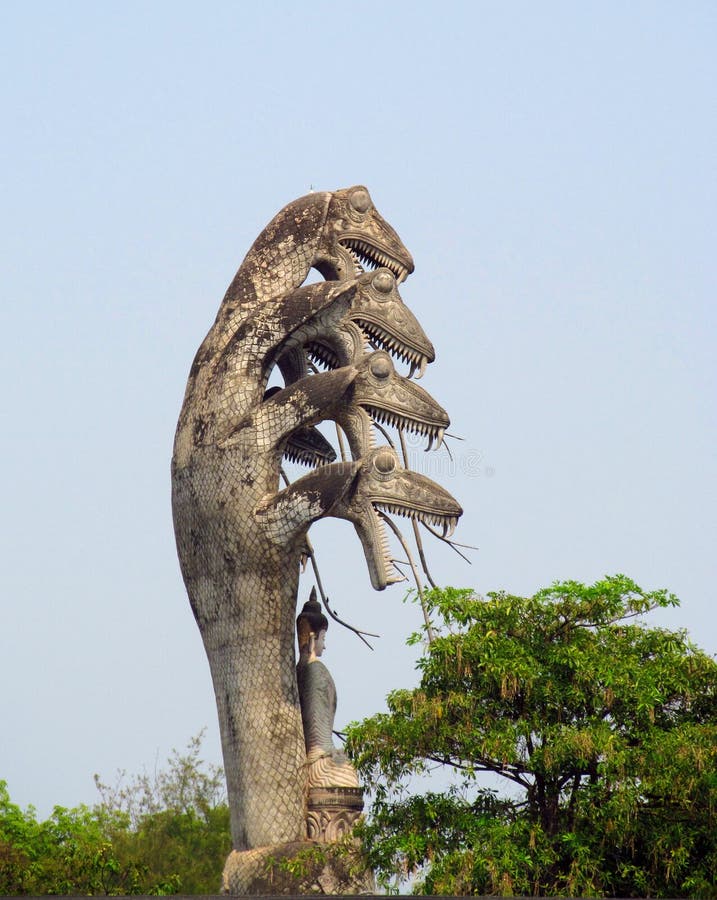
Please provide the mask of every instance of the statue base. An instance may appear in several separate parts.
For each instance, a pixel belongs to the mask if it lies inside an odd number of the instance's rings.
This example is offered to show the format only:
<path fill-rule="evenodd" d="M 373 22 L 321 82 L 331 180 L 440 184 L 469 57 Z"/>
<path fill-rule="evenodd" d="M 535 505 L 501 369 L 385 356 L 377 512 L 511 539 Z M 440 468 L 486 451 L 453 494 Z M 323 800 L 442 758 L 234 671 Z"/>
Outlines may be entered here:
<path fill-rule="evenodd" d="M 222 893 L 234 896 L 268 896 L 322 894 L 340 895 L 349 894 L 375 894 L 374 874 L 364 868 L 358 855 L 352 847 L 342 844 L 340 849 L 335 845 L 311 841 L 298 841 L 242 851 L 232 851 L 226 861 L 222 878 Z"/>
<path fill-rule="evenodd" d="M 227 859 L 222 879 L 222 893 L 237 896 L 316 894 L 374 894 L 375 884 L 372 872 L 366 870 L 350 834 L 363 809 L 363 792 L 361 788 L 339 787 L 314 787 L 309 789 L 307 822 L 308 840 L 285 843 L 244 851 L 232 851 Z"/>

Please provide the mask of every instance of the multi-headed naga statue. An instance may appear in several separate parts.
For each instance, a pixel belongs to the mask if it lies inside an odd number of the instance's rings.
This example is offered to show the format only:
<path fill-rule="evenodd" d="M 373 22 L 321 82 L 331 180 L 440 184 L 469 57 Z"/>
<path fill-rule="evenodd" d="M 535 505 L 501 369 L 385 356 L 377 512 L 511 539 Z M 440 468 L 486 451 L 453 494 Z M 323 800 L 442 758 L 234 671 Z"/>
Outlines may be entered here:
<path fill-rule="evenodd" d="M 323 516 L 341 517 L 352 522 L 362 543 L 373 586 L 379 591 L 395 580 L 381 517 L 388 511 L 453 528 L 462 509 L 448 493 L 426 477 L 404 468 L 391 446 L 375 447 L 374 420 L 419 431 L 440 446 L 449 417 L 428 393 L 409 379 L 435 357 L 432 345 L 398 294 L 397 284 L 413 271 L 413 260 L 394 231 L 378 214 L 366 189 L 360 186 L 331 193 L 312 193 L 284 207 L 257 238 L 228 289 L 214 323 L 194 358 L 177 427 L 172 465 L 174 523 L 180 563 L 190 602 L 204 641 L 217 700 L 235 852 L 306 839 L 306 755 L 295 673 L 294 626 L 300 565 L 310 524 Z M 338 462 L 331 446 L 314 426 L 324 420 L 335 420 L 347 435 L 352 459 Z M 280 466 L 283 455 L 315 467 L 306 475 L 280 490 Z M 285 388 L 266 390 L 274 366 L 283 373 Z M 391 356 L 411 364 L 409 377 L 397 374 Z M 312 267 L 327 280 L 303 285 Z M 311 360 L 330 368 L 316 373 Z"/>

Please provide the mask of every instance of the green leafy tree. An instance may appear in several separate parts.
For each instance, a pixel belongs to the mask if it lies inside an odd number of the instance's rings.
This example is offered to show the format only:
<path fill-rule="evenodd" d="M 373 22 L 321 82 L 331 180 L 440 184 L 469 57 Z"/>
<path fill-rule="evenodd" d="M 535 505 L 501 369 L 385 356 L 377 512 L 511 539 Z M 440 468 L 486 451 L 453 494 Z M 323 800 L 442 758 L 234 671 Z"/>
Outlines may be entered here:
<path fill-rule="evenodd" d="M 150 879 L 160 883 L 176 883 L 176 893 L 218 893 L 220 876 L 231 847 L 229 816 L 223 772 L 220 767 L 205 764 L 201 759 L 202 732 L 191 739 L 184 753 L 172 752 L 165 768 L 127 778 L 125 771 L 119 773 L 114 785 L 104 784 L 96 774 L 95 781 L 102 798 L 100 809 L 108 822 L 107 831 L 118 859 L 126 866 L 140 860 Z"/>
<path fill-rule="evenodd" d="M 120 823 L 109 819 L 104 812 L 84 806 L 68 809 L 57 806 L 45 821 L 38 821 L 34 809 L 23 810 L 11 802 L 5 782 L 0 782 L 0 894 L 8 895 L 69 894 L 163 894 L 177 892 L 176 879 L 154 879 L 140 859 L 121 860 L 113 847 L 109 827 L 117 828 Z"/>
<path fill-rule="evenodd" d="M 372 819 L 361 831 L 368 859 L 385 885 L 395 887 L 400 878 L 413 877 L 416 892 L 448 894 L 717 897 L 717 663 L 690 642 L 684 632 L 646 626 L 641 617 L 657 608 L 677 605 L 677 599 L 665 591 L 646 592 L 625 576 L 613 576 L 588 586 L 573 582 L 558 583 L 527 598 L 492 592 L 485 600 L 468 590 L 433 590 L 426 594 L 436 636 L 418 663 L 422 679 L 415 690 L 396 690 L 388 696 L 389 711 L 349 727 L 347 749 L 375 796 Z M 456 772 L 456 785 L 442 794 L 406 796 L 406 779 L 439 764 Z M 410 642 L 425 640 L 425 634 L 414 634 Z"/>
<path fill-rule="evenodd" d="M 229 817 L 221 769 L 201 762 L 201 734 L 192 739 L 184 755 L 174 750 L 165 768 L 130 778 L 121 772 L 112 788 L 95 777 L 102 801 L 94 807 L 56 808 L 47 820 L 39 822 L 32 807 L 24 811 L 11 802 L 5 782 L 0 782 L 0 895 L 53 894 L 118 895 L 193 893 L 218 893 L 220 873 L 230 848 Z"/>

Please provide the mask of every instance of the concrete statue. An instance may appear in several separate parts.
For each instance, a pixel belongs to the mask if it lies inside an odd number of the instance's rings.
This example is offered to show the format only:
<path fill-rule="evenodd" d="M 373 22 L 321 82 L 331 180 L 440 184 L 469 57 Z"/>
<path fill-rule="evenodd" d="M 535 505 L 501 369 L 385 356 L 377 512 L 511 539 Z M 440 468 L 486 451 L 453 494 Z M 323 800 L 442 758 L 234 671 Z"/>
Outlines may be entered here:
<path fill-rule="evenodd" d="M 308 787 L 359 787 L 357 775 L 345 754 L 334 746 L 332 737 L 337 701 L 335 683 L 327 667 L 320 659 L 324 650 L 328 621 L 321 611 L 314 589 L 311 598 L 304 606 L 297 619 L 297 631 L 300 657 L 297 666 L 297 679 L 307 759 Z"/>
<path fill-rule="evenodd" d="M 335 747 L 332 736 L 337 703 L 336 687 L 330 672 L 321 659 L 324 651 L 328 621 L 323 613 L 314 588 L 297 619 L 297 634 L 299 649 L 299 660 L 297 664 L 297 678 L 305 742 L 308 791 L 307 831 L 309 839 L 327 842 L 337 841 L 350 831 L 363 809 L 363 795 L 355 769 L 343 751 Z"/>
<path fill-rule="evenodd" d="M 289 204 L 273 218 L 248 251 L 192 364 L 176 432 L 172 465 L 173 518 L 180 564 L 190 603 L 204 642 L 216 696 L 230 808 L 233 848 L 231 871 L 248 872 L 264 850 L 307 840 L 307 799 L 311 780 L 328 778 L 306 758 L 320 746 L 325 768 L 344 771 L 340 751 L 327 747 L 324 730 L 309 726 L 311 746 L 305 743 L 295 664 L 294 626 L 300 565 L 310 524 L 321 517 L 340 517 L 352 522 L 361 541 L 373 587 L 379 591 L 398 579 L 391 561 L 381 516 L 388 512 L 413 517 L 452 531 L 462 510 L 450 494 L 428 478 L 403 467 L 392 446 L 376 446 L 374 421 L 425 434 L 429 448 L 442 442 L 449 416 L 411 377 L 434 359 L 434 348 L 399 295 L 397 286 L 413 269 L 413 261 L 394 230 L 379 215 L 365 187 L 309 194 Z M 325 419 L 337 422 L 346 434 L 352 459 L 337 462 L 335 450 L 314 426 Z M 282 490 L 279 469 L 284 456 L 313 468 Z M 253 881 L 225 874 L 225 890 L 251 893 Z M 274 367 L 282 373 L 285 387 L 266 389 Z M 327 280 L 304 285 L 312 267 Z M 395 360 L 411 366 L 407 378 L 396 371 Z M 318 666 L 307 644 L 307 671 Z M 318 634 L 314 633 L 313 652 L 316 658 Z"/>

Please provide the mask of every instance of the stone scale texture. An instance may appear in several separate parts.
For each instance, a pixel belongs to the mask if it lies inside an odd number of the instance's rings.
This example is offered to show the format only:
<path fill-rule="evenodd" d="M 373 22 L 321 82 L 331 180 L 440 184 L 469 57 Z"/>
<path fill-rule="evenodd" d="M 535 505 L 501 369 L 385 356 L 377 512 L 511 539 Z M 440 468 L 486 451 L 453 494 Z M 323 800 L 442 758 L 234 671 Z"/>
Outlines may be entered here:
<path fill-rule="evenodd" d="M 277 849 L 306 844 L 308 781 L 295 669 L 294 622 L 300 565 L 310 523 L 327 515 L 351 520 L 360 539 L 375 590 L 402 579 L 393 569 L 379 510 L 410 515 L 452 531 L 462 510 L 450 494 L 426 477 L 403 468 L 391 446 L 375 447 L 375 420 L 419 432 L 439 447 L 449 420 L 444 410 L 410 378 L 435 358 L 432 345 L 398 294 L 398 284 L 413 271 L 413 260 L 396 233 L 377 212 L 366 188 L 360 187 L 308 194 L 283 208 L 256 239 L 224 296 L 215 320 L 193 360 L 177 427 L 172 464 L 172 498 L 175 535 L 183 578 L 207 654 L 216 697 L 230 807 L 233 850 L 225 868 L 224 889 L 232 893 L 262 893 L 260 871 Z M 336 420 L 347 434 L 352 459 L 335 463 L 335 451 L 313 426 L 324 420 Z M 313 467 L 309 473 L 282 490 L 279 467 L 284 456 Z M 266 390 L 274 366 L 284 375 L 285 388 Z M 408 378 L 397 374 L 393 358 L 411 363 Z M 324 275 L 325 282 L 303 284 L 312 268 Z M 311 360 L 330 369 L 312 374 Z"/>

